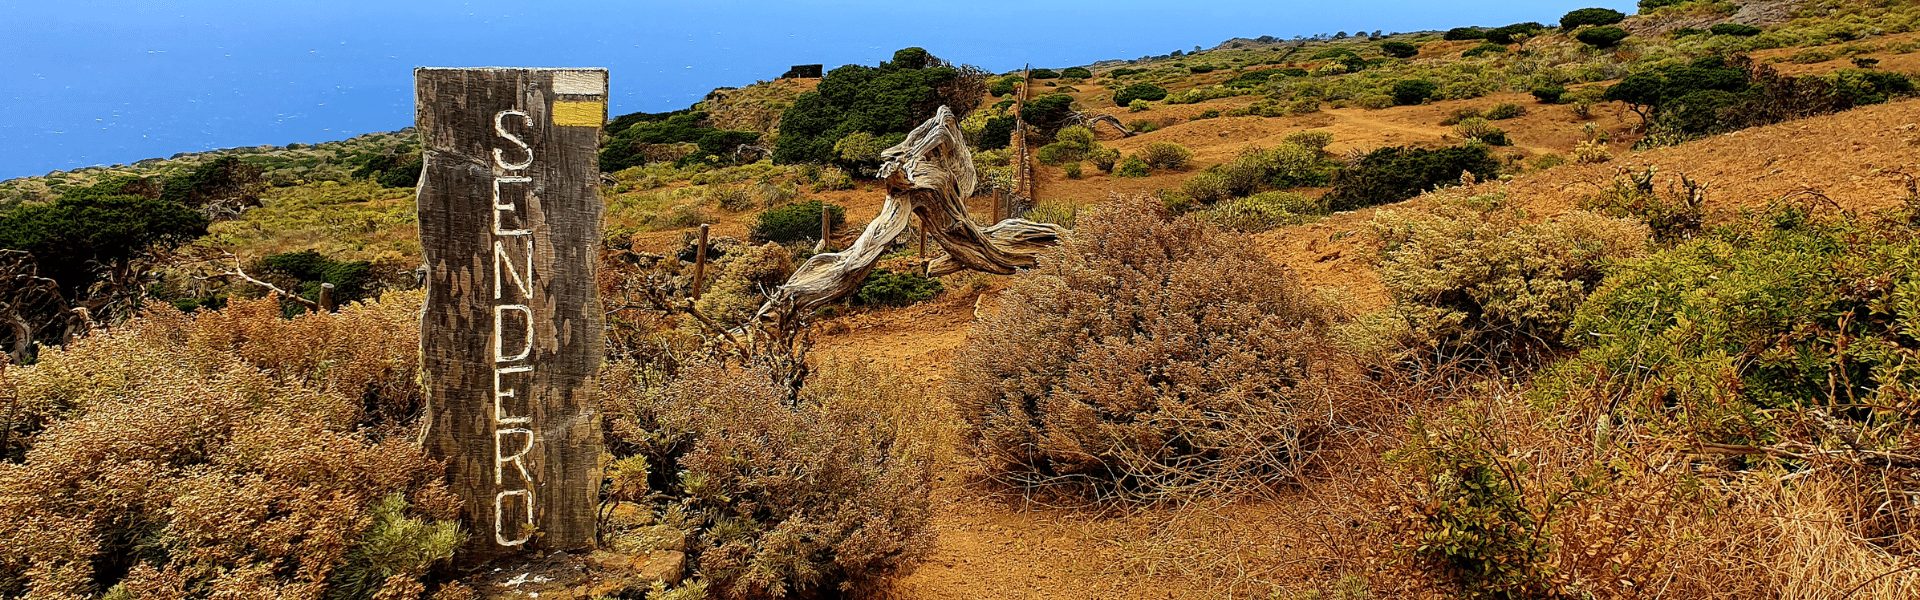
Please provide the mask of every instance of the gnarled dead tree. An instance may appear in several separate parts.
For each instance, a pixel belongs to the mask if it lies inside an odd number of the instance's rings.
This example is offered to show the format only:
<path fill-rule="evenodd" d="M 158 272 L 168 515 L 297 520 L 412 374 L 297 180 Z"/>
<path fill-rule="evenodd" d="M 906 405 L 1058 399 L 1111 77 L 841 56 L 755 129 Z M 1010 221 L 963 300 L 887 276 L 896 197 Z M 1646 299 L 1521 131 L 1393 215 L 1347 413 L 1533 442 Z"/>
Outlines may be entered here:
<path fill-rule="evenodd" d="M 63 344 L 76 335 L 85 333 L 92 325 L 86 308 L 71 306 L 56 281 L 39 275 L 36 259 L 29 252 L 0 249 L 0 340 L 3 351 L 14 364 L 24 362 L 33 357 L 36 342 L 56 341 Z"/>
<path fill-rule="evenodd" d="M 1119 119 L 1113 115 L 1102 113 L 1076 113 L 1074 119 L 1090 129 L 1099 124 L 1107 124 L 1117 131 L 1124 137 L 1130 137 L 1137 134 L 1121 123 Z"/>
<path fill-rule="evenodd" d="M 1053 224 L 1011 219 L 983 228 L 973 221 L 966 210 L 965 199 L 972 195 L 978 179 L 960 127 L 952 111 L 942 105 L 933 117 L 916 128 L 899 144 L 884 151 L 878 175 L 889 191 L 879 215 L 869 223 L 859 238 L 844 251 L 814 255 L 801 265 L 759 310 L 755 319 L 764 320 L 795 311 L 808 311 L 854 293 L 888 247 L 906 231 L 912 216 L 918 216 L 930 240 L 938 244 L 946 255 L 932 261 L 931 271 L 938 275 L 967 269 L 1004 275 L 1033 265 L 1039 252 L 1060 242 L 1066 230 Z"/>

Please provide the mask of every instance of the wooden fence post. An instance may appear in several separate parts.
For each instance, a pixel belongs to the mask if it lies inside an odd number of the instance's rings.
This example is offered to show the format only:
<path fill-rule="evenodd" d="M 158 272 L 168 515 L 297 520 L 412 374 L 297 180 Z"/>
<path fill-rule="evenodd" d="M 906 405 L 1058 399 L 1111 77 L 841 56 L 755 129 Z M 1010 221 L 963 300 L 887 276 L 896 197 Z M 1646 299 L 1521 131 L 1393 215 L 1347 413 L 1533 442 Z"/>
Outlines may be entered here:
<path fill-rule="evenodd" d="M 693 288 L 691 294 L 692 299 L 696 300 L 700 298 L 704 286 L 710 230 L 710 224 L 703 223 L 699 227 L 697 241 L 693 279 Z"/>
<path fill-rule="evenodd" d="M 431 455 L 446 462 L 450 489 L 462 499 L 461 519 L 471 535 L 457 562 L 470 566 L 511 554 L 589 548 L 594 542 L 602 449 L 600 417 L 594 393 L 604 350 L 603 315 L 595 284 L 602 211 L 596 150 L 606 110 L 607 72 L 603 69 L 416 69 L 416 123 L 425 144 L 423 174 L 418 191 L 418 224 L 427 267 L 421 349 L 427 406 L 421 442 Z"/>
<path fill-rule="evenodd" d="M 822 203 L 820 230 L 820 244 L 821 251 L 831 251 L 831 246 L 830 240 L 831 234 L 831 211 L 826 203 Z"/>
<path fill-rule="evenodd" d="M 331 283 L 321 283 L 318 297 L 318 302 L 320 310 L 326 312 L 333 312 L 336 308 L 335 304 L 334 293 L 336 286 Z"/>

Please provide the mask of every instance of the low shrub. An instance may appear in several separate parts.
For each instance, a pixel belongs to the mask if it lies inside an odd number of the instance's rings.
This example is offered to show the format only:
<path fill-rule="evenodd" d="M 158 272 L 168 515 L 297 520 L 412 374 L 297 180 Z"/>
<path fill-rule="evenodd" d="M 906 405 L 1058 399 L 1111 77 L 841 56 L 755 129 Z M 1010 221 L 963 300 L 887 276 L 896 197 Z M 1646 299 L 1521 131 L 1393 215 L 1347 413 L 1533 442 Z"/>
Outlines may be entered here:
<path fill-rule="evenodd" d="M 1564 86 L 1556 84 L 1550 84 L 1533 88 L 1531 92 L 1537 101 L 1543 104 L 1557 104 L 1561 102 L 1567 90 Z"/>
<path fill-rule="evenodd" d="M 1459 27 L 1450 29 L 1443 34 L 1443 39 L 1449 41 L 1480 40 L 1486 39 L 1487 33 L 1486 28 L 1476 27 Z"/>
<path fill-rule="evenodd" d="M 1288 480 L 1317 437 L 1305 401 L 1319 314 L 1287 272 L 1244 241 L 1218 233 L 1190 217 L 1174 218 L 1152 198 L 1129 196 L 1083 215 L 1068 242 L 1043 254 L 1037 267 L 1020 273 L 975 327 L 992 335 L 973 335 L 959 353 L 948 388 L 967 425 L 967 444 L 997 482 L 1082 497 L 1148 501 L 1177 499 L 1245 485 L 1270 485 Z"/>
<path fill-rule="evenodd" d="M 1135 98 L 1126 106 L 1130 112 L 1144 112 L 1150 109 L 1150 105 L 1147 100 Z"/>
<path fill-rule="evenodd" d="M 1617 24 L 1625 20 L 1626 15 L 1616 10 L 1604 8 L 1584 8 L 1571 11 L 1565 14 L 1560 21 L 1560 27 L 1564 30 L 1571 31 L 1583 26 L 1607 26 Z"/>
<path fill-rule="evenodd" d="M 1083 174 L 1081 162 L 1076 161 L 1067 163 L 1063 167 L 1063 172 L 1066 177 L 1070 179 L 1080 179 Z"/>
<path fill-rule="evenodd" d="M 942 286 L 939 280 L 926 277 L 914 272 L 896 272 L 885 269 L 874 269 L 867 277 L 853 298 L 856 304 L 870 306 L 904 306 L 932 299 L 941 293 Z"/>
<path fill-rule="evenodd" d="M 1061 76 L 1067 78 L 1079 78 L 1081 79 L 1093 77 L 1091 71 L 1084 67 L 1069 67 L 1060 72 Z"/>
<path fill-rule="evenodd" d="M 994 150 L 1006 148 L 1011 144 L 1012 135 L 1018 123 L 1016 118 L 1012 115 L 1001 115 L 987 119 L 982 129 L 979 140 L 979 150 Z"/>
<path fill-rule="evenodd" d="M 1056 79 L 1062 75 L 1053 69 L 1043 68 L 1033 69 L 1028 72 L 1028 76 L 1036 80 L 1041 80 Z"/>
<path fill-rule="evenodd" d="M 838 205 L 826 203 L 820 200 L 809 200 L 766 210 L 759 214 L 750 230 L 750 237 L 755 240 L 783 243 L 818 239 L 823 210 L 828 212 L 831 226 L 838 231 L 845 223 L 845 209 Z"/>
<path fill-rule="evenodd" d="M 709 185 L 704 192 L 705 201 L 727 211 L 734 212 L 741 212 L 755 207 L 757 203 L 745 187 L 733 185 Z"/>
<path fill-rule="evenodd" d="M 762 367 L 725 366 L 701 360 L 683 366 L 662 386 L 655 368 L 615 362 L 602 374 L 602 396 L 618 461 L 645 460 L 652 501 L 642 506 L 654 520 L 683 531 L 693 574 L 706 583 L 708 598 L 818 597 L 838 593 L 870 593 L 886 577 L 912 568 L 931 550 L 930 499 L 933 445 L 943 442 L 918 390 L 887 373 L 858 365 L 829 364 L 810 376 L 795 398 Z"/>
<path fill-rule="evenodd" d="M 1639 219 L 1648 225 L 1656 242 L 1673 243 L 1693 237 L 1701 232 L 1705 221 L 1705 185 L 1684 176 L 1672 181 L 1662 193 L 1655 184 L 1656 172 L 1652 167 L 1638 173 L 1628 173 L 1617 176 L 1609 186 L 1582 201 L 1582 208 L 1610 216 Z"/>
<path fill-rule="evenodd" d="M 1506 45 L 1518 43 L 1545 30 L 1547 26 L 1536 22 L 1525 22 L 1504 26 L 1486 31 L 1486 38 L 1489 42 Z"/>
<path fill-rule="evenodd" d="M 1515 118 L 1526 115 L 1526 109 L 1518 104 L 1510 103 L 1498 103 L 1481 113 L 1481 116 L 1488 120 L 1503 120 Z"/>
<path fill-rule="evenodd" d="M 1499 174 L 1499 163 L 1483 145 L 1465 145 L 1438 149 L 1425 149 L 1409 147 L 1389 147 L 1377 149 L 1340 168 L 1331 181 L 1333 188 L 1326 197 L 1332 210 L 1342 211 L 1409 199 L 1437 186 L 1459 182 L 1463 173 L 1470 173 L 1483 181 Z"/>
<path fill-rule="evenodd" d="M 1641 255 L 1648 240 L 1647 228 L 1636 221 L 1574 211 L 1545 222 L 1533 222 L 1518 211 L 1499 206 L 1498 198 L 1475 198 L 1476 204 L 1455 201 L 1420 212 L 1383 211 L 1373 219 L 1373 234 L 1378 241 L 1380 277 L 1395 305 L 1385 319 L 1398 324 L 1395 360 L 1428 368 L 1447 366 L 1530 366 L 1561 347 L 1577 307 L 1601 280 L 1609 263 Z"/>
<path fill-rule="evenodd" d="M 1756 36 L 1764 32 L 1761 28 L 1749 25 L 1737 23 L 1722 23 L 1711 26 L 1707 31 L 1714 35 L 1723 35 L 1741 37 L 1747 37 Z"/>
<path fill-rule="evenodd" d="M 1469 141 L 1475 141 L 1492 146 L 1507 146 L 1511 143 L 1503 130 L 1493 125 L 1486 119 L 1478 117 L 1473 117 L 1464 120 L 1457 124 L 1454 129 L 1456 134 Z"/>
<path fill-rule="evenodd" d="M 1575 34 L 1575 38 L 1579 41 L 1595 48 L 1611 48 L 1631 35 L 1625 30 L 1619 27 L 1605 26 L 1603 27 L 1594 27 L 1581 30 Z"/>
<path fill-rule="evenodd" d="M 38 363 L 0 371 L 0 386 L 13 397 L 0 434 L 0 514 L 11 526 L 0 532 L 0 594 L 12 597 L 362 597 L 421 589 L 424 576 L 466 540 L 455 523 L 461 501 L 446 489 L 443 467 L 414 444 L 422 395 L 418 386 L 419 294 L 397 293 L 340 310 L 283 318 L 278 301 L 234 299 L 226 308 L 185 314 L 159 303 L 134 320 L 42 354 Z"/>
<path fill-rule="evenodd" d="M 1147 177 L 1150 173 L 1149 165 L 1138 155 L 1129 155 L 1117 165 L 1113 172 L 1114 176 L 1132 178 Z"/>
<path fill-rule="evenodd" d="M 1093 163 L 1096 168 L 1104 172 L 1112 173 L 1122 154 L 1116 149 L 1101 146 L 1088 153 L 1088 160 Z"/>
<path fill-rule="evenodd" d="M 1129 106 L 1134 100 L 1159 101 L 1165 99 L 1168 94 L 1166 88 L 1150 83 L 1136 83 L 1121 89 L 1114 93 L 1114 102 L 1116 106 Z"/>
<path fill-rule="evenodd" d="M 1333 133 L 1323 130 L 1306 130 L 1289 134 L 1284 139 L 1285 143 L 1299 146 L 1317 152 L 1323 152 L 1333 142 Z"/>
<path fill-rule="evenodd" d="M 766 300 L 768 292 L 785 282 L 794 269 L 793 254 L 778 243 L 769 242 L 755 246 L 741 246 L 712 262 L 705 288 L 695 304 L 704 316 L 724 326 L 732 327 L 747 323 Z M 688 328 L 697 330 L 698 324 L 688 322 Z"/>
<path fill-rule="evenodd" d="M 1422 79 L 1400 80 L 1394 84 L 1391 93 L 1394 103 L 1401 106 L 1421 104 L 1435 97 L 1439 87 L 1434 82 Z"/>
<path fill-rule="evenodd" d="M 1411 58 L 1419 54 L 1419 47 L 1410 43 L 1398 41 L 1390 41 L 1380 44 L 1380 50 L 1384 55 L 1396 58 Z"/>
<path fill-rule="evenodd" d="M 1269 191 L 1242 198 L 1219 202 L 1197 213 L 1200 218 L 1224 229 L 1249 233 L 1264 231 L 1278 227 L 1305 223 L 1327 213 L 1325 203 L 1313 197 L 1291 192 Z"/>
<path fill-rule="evenodd" d="M 1911 337 L 1920 317 L 1913 300 L 1920 289 L 1920 243 L 1910 208 L 1879 216 L 1816 212 L 1802 205 L 1780 204 L 1613 270 L 1578 313 L 1567 338 L 1584 346 L 1578 361 L 1615 376 L 1602 382 L 1605 397 L 1623 397 L 1620 405 L 1679 425 L 1704 441 L 1747 444 L 1793 434 L 1816 448 L 1828 444 L 1820 439 L 1890 417 L 1887 406 L 1920 390 L 1920 371 L 1913 367 L 1920 350 Z M 1843 402 L 1860 408 L 1826 413 L 1828 424 L 1810 430 L 1793 424 L 1793 413 L 1774 409 L 1828 407 Z"/>
<path fill-rule="evenodd" d="M 1473 58 L 1488 55 L 1498 55 L 1505 54 L 1509 51 L 1505 45 L 1489 43 L 1473 47 L 1462 52 L 1462 58 Z"/>
<path fill-rule="evenodd" d="M 1170 142 L 1151 142 L 1142 147 L 1137 156 L 1146 163 L 1149 167 L 1157 169 L 1176 170 L 1185 169 L 1192 157 L 1192 152 L 1184 146 Z"/>

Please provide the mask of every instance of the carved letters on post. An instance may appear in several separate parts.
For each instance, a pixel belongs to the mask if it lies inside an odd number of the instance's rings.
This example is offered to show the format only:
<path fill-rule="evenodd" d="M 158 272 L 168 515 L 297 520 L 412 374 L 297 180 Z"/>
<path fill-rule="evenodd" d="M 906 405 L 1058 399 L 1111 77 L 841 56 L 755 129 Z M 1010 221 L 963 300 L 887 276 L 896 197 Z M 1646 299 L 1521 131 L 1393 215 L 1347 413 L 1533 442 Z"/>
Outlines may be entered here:
<path fill-rule="evenodd" d="M 422 318 L 422 354 L 428 405 L 423 443 L 430 453 L 447 462 L 450 486 L 463 500 L 462 518 L 472 536 L 464 553 L 471 564 L 530 548 L 565 550 L 589 547 L 593 541 L 601 449 L 599 417 L 592 393 L 603 350 L 602 312 L 595 288 L 595 250 L 602 222 L 596 147 L 605 115 L 607 72 L 597 69 L 420 69 L 416 71 L 418 125 L 426 146 L 418 199 L 422 248 L 428 263 L 427 296 Z"/>

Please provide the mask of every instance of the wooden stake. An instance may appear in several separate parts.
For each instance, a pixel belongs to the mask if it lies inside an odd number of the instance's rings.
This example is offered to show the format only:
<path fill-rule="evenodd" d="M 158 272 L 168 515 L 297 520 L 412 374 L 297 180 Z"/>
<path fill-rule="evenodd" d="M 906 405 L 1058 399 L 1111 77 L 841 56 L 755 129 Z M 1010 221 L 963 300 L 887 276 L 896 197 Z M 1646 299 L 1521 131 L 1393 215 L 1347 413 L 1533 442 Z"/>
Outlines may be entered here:
<path fill-rule="evenodd" d="M 830 239 L 831 235 L 831 211 L 825 203 L 822 203 L 821 208 L 820 239 L 820 246 L 823 251 L 831 251 Z"/>
<path fill-rule="evenodd" d="M 318 302 L 320 310 L 327 312 L 333 312 L 335 309 L 333 294 L 334 296 L 335 285 L 331 283 L 322 283 L 320 287 Z"/>
<path fill-rule="evenodd" d="M 426 400 L 421 443 L 430 456 L 445 463 L 448 487 L 461 501 L 459 518 L 470 535 L 455 562 L 466 567 L 513 555 L 588 549 L 594 545 L 603 453 L 597 377 L 605 353 L 603 308 L 597 295 L 597 250 L 603 230 L 597 148 L 606 112 L 607 72 L 602 69 L 416 69 L 416 122 L 424 147 L 423 172 L 417 192 L 418 224 L 427 271 L 421 337 L 421 373 Z"/>
<path fill-rule="evenodd" d="M 693 278 L 693 285 L 691 296 L 694 300 L 698 300 L 701 296 L 704 285 L 710 225 L 702 223 L 699 227 Z"/>

